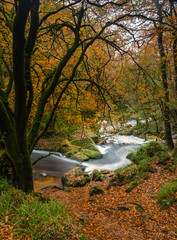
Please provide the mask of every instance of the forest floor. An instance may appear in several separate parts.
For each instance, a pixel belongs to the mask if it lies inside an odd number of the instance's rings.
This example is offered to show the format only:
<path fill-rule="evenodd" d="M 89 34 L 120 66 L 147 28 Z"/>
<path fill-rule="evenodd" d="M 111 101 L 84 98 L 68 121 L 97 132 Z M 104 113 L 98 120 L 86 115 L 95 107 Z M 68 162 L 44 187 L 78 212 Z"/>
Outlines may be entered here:
<path fill-rule="evenodd" d="M 108 175 L 103 182 L 98 182 L 104 190 L 104 194 L 98 194 L 90 196 L 89 192 L 90 188 L 96 183 L 93 180 L 82 187 L 70 187 L 67 191 L 56 188 L 45 187 L 50 185 L 61 186 L 61 178 L 45 177 L 47 178 L 42 177 L 34 181 L 35 192 L 39 192 L 44 196 L 57 199 L 59 202 L 63 202 L 66 206 L 71 216 L 77 219 L 81 222 L 81 232 L 85 234 L 88 238 L 88 240 L 173 240 L 177 239 L 177 202 L 173 203 L 168 209 L 162 209 L 157 205 L 157 201 L 154 197 L 158 192 L 161 187 L 172 182 L 172 180 L 177 181 L 177 168 L 173 171 L 166 169 L 161 165 L 153 164 L 154 171 L 149 174 L 148 178 L 138 183 L 138 186 L 128 193 L 125 191 L 130 184 L 128 184 L 121 186 L 113 186 L 109 189 L 107 189 L 110 177 Z M 12 234 L 13 229 L 8 224 L 0 224 L 0 233 L 1 239 L 13 239 Z M 177 200 L 177 191 L 175 197 Z"/>
<path fill-rule="evenodd" d="M 167 239 L 170 240 L 177 239 L 177 205 L 173 204 L 170 208 L 162 210 L 157 204 L 157 202 L 153 197 L 157 194 L 159 189 L 166 184 L 168 184 L 172 179 L 176 179 L 177 171 L 171 173 L 169 170 L 163 171 L 161 167 L 156 165 L 154 173 L 150 174 L 149 178 L 145 180 L 129 193 L 124 192 L 128 185 L 118 186 L 114 186 L 109 189 L 106 189 L 109 180 L 108 178 L 103 182 L 98 183 L 104 188 L 104 194 L 99 194 L 90 196 L 89 191 L 90 187 L 96 183 L 92 181 L 88 183 L 83 187 L 77 187 L 73 188 L 71 187 L 69 192 L 57 189 L 47 189 L 39 190 L 44 196 L 48 196 L 51 198 L 55 198 L 64 203 L 69 210 L 72 216 L 78 219 L 82 222 L 82 227 L 81 231 L 91 240 L 163 240 Z"/>

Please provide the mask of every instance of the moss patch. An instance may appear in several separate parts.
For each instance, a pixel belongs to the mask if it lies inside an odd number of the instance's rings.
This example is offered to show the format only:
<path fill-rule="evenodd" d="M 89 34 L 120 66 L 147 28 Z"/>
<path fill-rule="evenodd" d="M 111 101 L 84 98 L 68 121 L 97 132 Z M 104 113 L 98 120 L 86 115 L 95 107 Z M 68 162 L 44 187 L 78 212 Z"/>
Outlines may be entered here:
<path fill-rule="evenodd" d="M 104 191 L 100 185 L 99 184 L 95 184 L 90 188 L 89 193 L 91 196 L 97 194 L 103 194 L 104 192 Z"/>
<path fill-rule="evenodd" d="M 102 157 L 103 156 L 92 139 L 90 138 L 79 138 L 81 139 L 76 139 L 71 141 L 71 144 L 69 149 L 68 150 L 65 154 L 66 157 L 71 157 L 69 158 L 75 159 L 81 161 L 86 161 L 89 159 L 98 159 Z"/>
<path fill-rule="evenodd" d="M 87 176 L 85 177 L 84 177 L 80 179 L 73 181 L 72 186 L 74 187 L 78 187 L 85 186 L 89 181 L 90 183 L 90 178 Z"/>

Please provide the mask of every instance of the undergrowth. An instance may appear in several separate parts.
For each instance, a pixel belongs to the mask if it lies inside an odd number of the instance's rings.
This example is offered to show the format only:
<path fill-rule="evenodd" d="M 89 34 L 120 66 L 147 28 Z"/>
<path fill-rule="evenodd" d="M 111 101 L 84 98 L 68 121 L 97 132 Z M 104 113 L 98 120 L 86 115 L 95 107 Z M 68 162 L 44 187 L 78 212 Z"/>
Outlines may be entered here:
<path fill-rule="evenodd" d="M 14 236 L 20 239 L 25 239 L 29 238 L 33 240 L 41 239 L 45 240 L 52 239 L 78 239 L 83 240 L 87 238 L 83 234 L 79 232 L 79 227 L 76 228 L 77 222 L 70 217 L 64 205 L 56 200 L 45 198 L 40 195 L 35 194 L 27 195 L 21 191 L 14 188 L 4 179 L 0 179 L 0 217 L 1 221 L 12 226 Z"/>
<path fill-rule="evenodd" d="M 169 208 L 173 203 L 177 202 L 177 199 L 175 198 L 175 194 L 177 191 L 177 181 L 171 183 L 167 185 L 166 185 L 161 188 L 160 189 L 158 193 L 155 197 L 156 200 L 157 198 L 157 202 L 161 208 Z"/>

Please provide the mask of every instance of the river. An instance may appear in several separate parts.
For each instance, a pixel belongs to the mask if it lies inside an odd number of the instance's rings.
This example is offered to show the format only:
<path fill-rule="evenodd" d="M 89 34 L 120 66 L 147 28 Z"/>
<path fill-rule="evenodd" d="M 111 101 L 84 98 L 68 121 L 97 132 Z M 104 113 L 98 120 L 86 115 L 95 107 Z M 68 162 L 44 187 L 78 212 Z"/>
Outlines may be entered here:
<path fill-rule="evenodd" d="M 61 153 L 55 152 L 49 153 L 48 151 L 36 150 L 32 151 L 31 158 L 32 162 L 36 161 L 39 158 L 43 157 L 34 165 L 33 170 L 37 173 L 54 177 L 60 177 L 66 172 L 75 167 L 81 167 L 84 171 L 90 173 L 95 169 L 102 170 L 100 169 L 109 170 L 116 170 L 117 168 L 124 167 L 132 162 L 128 159 L 126 157 L 129 153 L 135 151 L 137 148 L 146 143 L 144 139 L 132 136 L 128 136 L 114 135 L 106 134 L 108 135 L 104 135 L 105 141 L 106 139 L 106 144 L 98 146 L 99 149 L 103 155 L 102 159 L 90 160 L 85 162 L 81 162 L 64 157 Z"/>

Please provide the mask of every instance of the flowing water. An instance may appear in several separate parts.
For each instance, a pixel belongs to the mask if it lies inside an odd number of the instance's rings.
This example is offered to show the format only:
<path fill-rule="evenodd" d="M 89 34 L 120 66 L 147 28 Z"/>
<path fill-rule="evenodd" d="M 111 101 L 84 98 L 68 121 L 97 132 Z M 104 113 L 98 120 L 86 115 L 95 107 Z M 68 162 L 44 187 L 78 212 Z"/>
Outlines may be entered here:
<path fill-rule="evenodd" d="M 79 167 L 83 168 L 85 172 L 91 172 L 95 169 L 102 170 L 100 169 L 109 170 L 114 170 L 118 168 L 124 167 L 132 162 L 128 159 L 126 157 L 129 153 L 135 151 L 137 148 L 146 143 L 144 139 L 132 136 L 126 136 L 105 134 L 104 137 L 107 143 L 98 147 L 103 155 L 102 159 L 94 159 L 81 163 L 81 162 L 64 157 L 61 153 L 55 152 L 49 153 L 48 151 L 34 150 L 31 155 L 31 160 L 33 162 L 42 157 L 33 167 L 34 171 L 38 173 L 44 173 L 50 176 L 56 177 L 60 177 L 66 172 L 75 167 Z"/>

